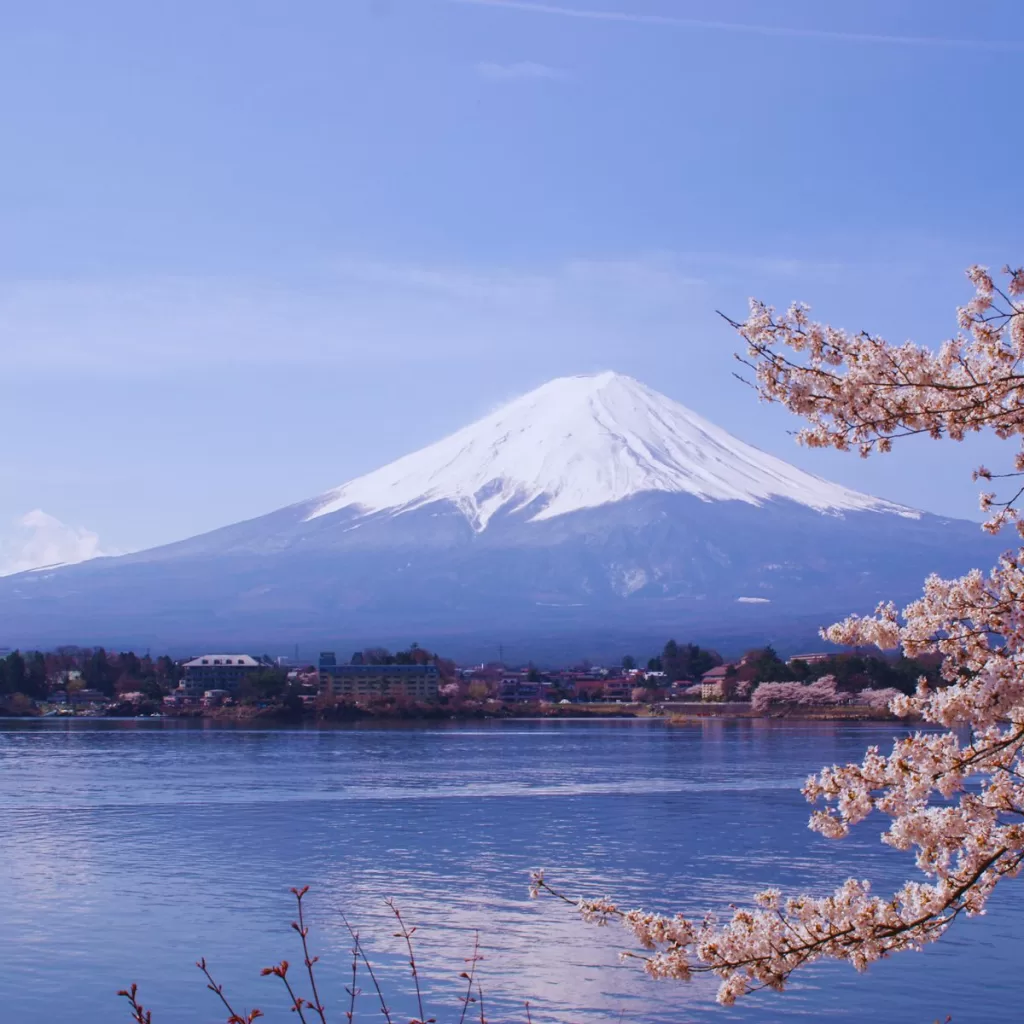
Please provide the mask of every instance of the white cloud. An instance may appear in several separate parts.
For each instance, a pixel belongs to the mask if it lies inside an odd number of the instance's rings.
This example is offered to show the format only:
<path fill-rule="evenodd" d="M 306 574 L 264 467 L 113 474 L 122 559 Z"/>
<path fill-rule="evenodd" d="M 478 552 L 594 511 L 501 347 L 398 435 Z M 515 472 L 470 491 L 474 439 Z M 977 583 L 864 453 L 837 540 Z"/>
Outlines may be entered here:
<path fill-rule="evenodd" d="M 772 37 L 802 38 L 843 42 L 922 47 L 940 47 L 1002 52 L 1018 52 L 1024 50 L 1024 41 L 897 35 L 811 28 L 798 26 L 780 26 L 700 19 L 671 15 L 622 10 L 577 8 L 530 0 L 448 0 L 461 5 L 491 8 L 582 20 L 685 29 L 703 30 Z"/>
<path fill-rule="evenodd" d="M 559 79 L 567 77 L 564 70 L 539 63 L 528 61 L 510 63 L 480 62 L 475 65 L 476 73 L 486 79 L 493 81 L 534 80 L 546 80 Z"/>
<path fill-rule="evenodd" d="M 73 564 L 111 553 L 102 550 L 97 534 L 83 528 L 70 526 L 37 508 L 23 516 L 14 523 L 11 532 L 0 540 L 0 576 L 57 564 Z"/>
<path fill-rule="evenodd" d="M 738 603 L 759 604 L 771 603 L 769 599 L 761 597 L 752 597 L 742 596 L 736 599 Z"/>

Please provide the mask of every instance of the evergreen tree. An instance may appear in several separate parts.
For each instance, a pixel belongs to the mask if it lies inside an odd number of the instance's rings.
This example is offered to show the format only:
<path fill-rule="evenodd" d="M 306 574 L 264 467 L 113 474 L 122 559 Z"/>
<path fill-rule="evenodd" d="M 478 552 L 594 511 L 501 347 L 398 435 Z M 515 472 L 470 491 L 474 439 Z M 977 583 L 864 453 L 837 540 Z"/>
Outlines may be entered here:
<path fill-rule="evenodd" d="M 671 681 L 697 679 L 712 668 L 721 663 L 721 658 L 716 654 L 691 643 L 680 645 L 674 640 L 669 640 L 664 647 L 660 660 L 663 670 Z"/>
<path fill-rule="evenodd" d="M 754 670 L 753 681 L 757 683 L 789 681 L 793 679 L 793 671 L 785 662 L 780 659 L 772 646 L 768 645 L 763 649 L 750 652 L 745 656 L 748 664 L 752 666 Z"/>
<path fill-rule="evenodd" d="M 25 662 L 19 651 L 15 650 L 8 655 L 3 661 L 3 673 L 2 692 L 11 694 L 25 692 L 26 679 Z"/>
<path fill-rule="evenodd" d="M 82 678 L 88 688 L 97 690 L 107 696 L 113 696 L 116 675 L 103 648 L 98 648 L 89 655 L 82 668 Z"/>
<path fill-rule="evenodd" d="M 42 700 L 47 695 L 47 675 L 45 657 L 41 652 L 35 651 L 31 656 L 26 664 L 25 678 L 22 692 L 33 699 Z"/>

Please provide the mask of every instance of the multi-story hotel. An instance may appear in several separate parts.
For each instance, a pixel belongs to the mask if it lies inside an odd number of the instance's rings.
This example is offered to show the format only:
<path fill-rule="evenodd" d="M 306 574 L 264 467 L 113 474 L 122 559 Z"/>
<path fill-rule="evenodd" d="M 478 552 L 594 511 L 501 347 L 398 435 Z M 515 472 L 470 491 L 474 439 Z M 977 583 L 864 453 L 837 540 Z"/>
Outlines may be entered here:
<path fill-rule="evenodd" d="M 397 697 L 414 700 L 432 700 L 438 697 L 439 674 L 436 665 L 404 665 L 338 664 L 334 652 L 322 652 L 319 658 L 320 695 L 346 699 L 367 699 L 377 697 Z"/>
<path fill-rule="evenodd" d="M 259 660 L 244 654 L 209 654 L 200 656 L 184 663 L 184 676 L 179 686 L 180 693 L 189 697 L 200 697 L 208 690 L 225 690 L 232 694 L 236 693 L 242 680 L 249 674 L 267 666 Z"/>

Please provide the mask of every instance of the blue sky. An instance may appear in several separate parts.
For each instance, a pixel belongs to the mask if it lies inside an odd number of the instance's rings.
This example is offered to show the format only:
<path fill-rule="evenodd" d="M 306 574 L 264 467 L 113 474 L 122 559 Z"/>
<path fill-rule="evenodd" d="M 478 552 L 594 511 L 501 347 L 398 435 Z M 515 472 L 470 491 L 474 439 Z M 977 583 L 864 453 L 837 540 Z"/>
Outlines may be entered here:
<path fill-rule="evenodd" d="M 5 372 L 0 524 L 36 508 L 98 534 L 105 549 L 132 549 L 189 535 L 315 494 L 434 439 L 552 376 L 612 368 L 638 377 L 755 444 L 834 480 L 941 513 L 974 517 L 977 499 L 968 472 L 979 461 L 999 462 L 990 445 L 909 444 L 883 460 L 796 449 L 786 414 L 763 406 L 731 376 L 735 338 L 714 311 L 742 315 L 749 294 L 780 304 L 803 298 L 822 316 L 844 325 L 935 343 L 955 330 L 954 307 L 968 297 L 964 266 L 1024 261 L 1016 100 L 1024 54 L 1024 4 L 1009 2 L 716 3 L 685 0 L 569 0 L 547 3 L 452 0 L 180 1 L 174 5 L 40 0 L 8 9 L 0 45 L 0 354 Z"/>

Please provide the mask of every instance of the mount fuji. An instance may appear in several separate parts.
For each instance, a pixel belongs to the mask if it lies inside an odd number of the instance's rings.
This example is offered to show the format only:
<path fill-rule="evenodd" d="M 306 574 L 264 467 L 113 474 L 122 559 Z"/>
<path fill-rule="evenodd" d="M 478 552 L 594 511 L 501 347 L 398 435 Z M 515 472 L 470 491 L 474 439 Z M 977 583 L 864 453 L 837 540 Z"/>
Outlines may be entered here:
<path fill-rule="evenodd" d="M 833 616 L 871 608 L 880 598 L 910 599 L 929 572 L 952 574 L 990 563 L 999 546 L 970 522 L 942 518 L 832 484 L 752 447 L 632 378 L 611 372 L 553 380 L 434 444 L 304 502 L 190 539 L 138 553 L 0 578 L 0 617 L 8 644 L 117 643 L 181 649 L 223 643 L 279 650 L 291 645 L 395 643 L 416 639 L 461 656 L 479 656 L 510 642 L 525 657 L 621 654 L 629 644 L 675 636 L 707 643 L 804 641 Z"/>

